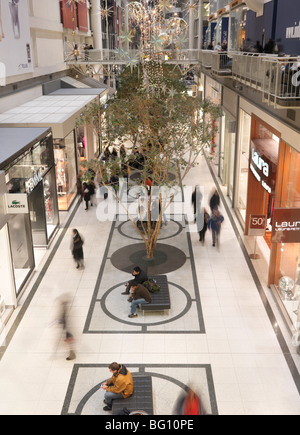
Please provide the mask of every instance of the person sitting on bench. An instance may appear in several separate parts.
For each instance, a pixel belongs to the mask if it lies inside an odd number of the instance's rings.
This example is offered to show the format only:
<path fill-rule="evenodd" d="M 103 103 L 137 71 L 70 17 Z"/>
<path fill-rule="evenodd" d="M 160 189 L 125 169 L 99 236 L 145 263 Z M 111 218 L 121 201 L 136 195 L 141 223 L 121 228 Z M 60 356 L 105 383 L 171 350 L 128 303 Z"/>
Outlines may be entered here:
<path fill-rule="evenodd" d="M 104 411 L 108 411 L 112 410 L 112 401 L 115 399 L 125 399 L 131 396 L 134 390 L 133 379 L 131 374 L 124 364 L 123 365 L 113 362 L 108 367 L 113 376 L 110 379 L 101 385 L 101 387 L 105 392 L 104 401 L 106 405 L 103 409 Z"/>
<path fill-rule="evenodd" d="M 153 300 L 152 299 L 151 295 L 147 288 L 145 287 L 141 284 L 135 284 L 135 283 L 131 285 L 132 298 L 131 307 L 131 314 L 127 317 L 132 318 L 139 316 L 136 313 L 137 306 L 141 304 L 149 303 Z"/>
<path fill-rule="evenodd" d="M 146 273 L 138 266 L 135 267 L 134 268 L 132 274 L 134 277 L 134 279 L 127 282 L 126 284 L 126 288 L 125 292 L 122 293 L 122 295 L 129 295 L 130 291 L 131 288 L 133 284 L 141 284 L 149 279 Z"/>

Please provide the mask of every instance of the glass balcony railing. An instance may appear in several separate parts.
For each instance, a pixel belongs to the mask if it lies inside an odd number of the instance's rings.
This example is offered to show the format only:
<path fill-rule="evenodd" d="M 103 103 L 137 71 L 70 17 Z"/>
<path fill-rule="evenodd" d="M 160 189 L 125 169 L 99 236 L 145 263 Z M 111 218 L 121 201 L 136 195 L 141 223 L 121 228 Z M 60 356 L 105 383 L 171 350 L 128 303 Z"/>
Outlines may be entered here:
<path fill-rule="evenodd" d="M 166 63 L 191 64 L 202 65 L 202 68 L 211 70 L 215 75 L 222 76 L 229 76 L 245 85 L 253 88 L 261 92 L 263 101 L 275 106 L 300 106 L 300 57 L 278 57 L 277 55 L 242 52 L 231 52 L 207 50 L 171 49 L 155 50 L 156 58 Z M 105 50 L 79 50 L 74 54 L 66 56 L 66 61 L 70 64 L 102 64 L 134 64 L 140 61 L 141 51 L 137 50 Z"/>
<path fill-rule="evenodd" d="M 277 55 L 249 53 L 232 53 L 232 77 L 243 84 L 250 86 L 262 92 L 263 97 L 263 101 L 276 106 L 300 106 L 300 57 L 278 57 Z"/>
<path fill-rule="evenodd" d="M 144 55 L 140 50 L 135 50 L 131 49 L 127 50 L 120 49 L 114 50 L 107 49 L 99 50 L 94 49 L 92 50 L 78 50 L 75 52 L 65 53 L 65 61 L 70 64 L 79 63 L 115 63 L 124 64 L 140 60 L 141 53 Z M 199 63 L 201 57 L 201 53 L 199 50 L 179 49 L 165 49 L 161 50 L 156 50 L 154 54 L 156 55 L 159 60 L 172 62 L 182 62 Z"/>

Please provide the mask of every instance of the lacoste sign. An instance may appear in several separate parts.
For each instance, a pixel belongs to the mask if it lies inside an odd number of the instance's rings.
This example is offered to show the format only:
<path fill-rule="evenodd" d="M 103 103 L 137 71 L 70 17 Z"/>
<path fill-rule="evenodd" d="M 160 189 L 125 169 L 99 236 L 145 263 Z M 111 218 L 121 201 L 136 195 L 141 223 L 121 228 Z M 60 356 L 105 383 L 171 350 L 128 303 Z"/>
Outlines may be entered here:
<path fill-rule="evenodd" d="M 9 214 L 26 214 L 29 212 L 28 207 L 27 194 L 5 194 L 5 199 L 6 213 Z"/>

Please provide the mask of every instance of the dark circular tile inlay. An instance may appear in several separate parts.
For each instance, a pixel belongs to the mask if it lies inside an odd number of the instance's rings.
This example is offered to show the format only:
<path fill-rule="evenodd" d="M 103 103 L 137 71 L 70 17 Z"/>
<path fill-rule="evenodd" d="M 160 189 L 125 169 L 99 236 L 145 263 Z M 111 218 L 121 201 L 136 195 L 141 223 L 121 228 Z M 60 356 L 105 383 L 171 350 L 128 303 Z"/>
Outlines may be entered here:
<path fill-rule="evenodd" d="M 178 269 L 184 265 L 186 261 L 186 257 L 185 253 L 176 247 L 165 244 L 157 244 L 153 259 L 148 259 L 145 244 L 143 243 L 136 244 L 132 244 L 119 249 L 111 255 L 111 263 L 118 269 L 128 273 L 131 273 L 134 266 L 140 266 L 148 275 L 165 274 Z"/>

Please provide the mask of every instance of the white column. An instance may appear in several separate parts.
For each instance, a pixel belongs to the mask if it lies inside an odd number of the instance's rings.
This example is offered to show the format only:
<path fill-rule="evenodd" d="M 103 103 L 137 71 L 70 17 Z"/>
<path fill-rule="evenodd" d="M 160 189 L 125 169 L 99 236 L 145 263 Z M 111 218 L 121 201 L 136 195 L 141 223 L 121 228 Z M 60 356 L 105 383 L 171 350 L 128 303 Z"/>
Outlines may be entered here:
<path fill-rule="evenodd" d="M 125 29 L 124 29 L 126 34 L 128 34 L 129 30 L 129 24 L 128 7 L 128 1 L 126 0 L 124 0 L 125 19 Z M 130 42 L 126 41 L 126 45 L 125 49 L 128 50 L 129 48 L 129 43 Z"/>
<path fill-rule="evenodd" d="M 198 46 L 198 50 L 200 50 L 202 49 L 203 31 L 203 0 L 197 0 L 199 1 L 198 6 Z"/>
<path fill-rule="evenodd" d="M 189 50 L 192 50 L 194 47 L 194 12 L 193 8 L 190 8 L 189 13 Z M 190 5 L 192 6 L 194 2 L 192 1 L 194 0 L 190 0 Z"/>
<path fill-rule="evenodd" d="M 91 27 L 93 32 L 94 48 L 102 51 L 103 48 L 102 43 L 102 33 L 101 12 L 101 5 L 100 0 L 91 0 L 92 7 L 91 16 Z"/>

